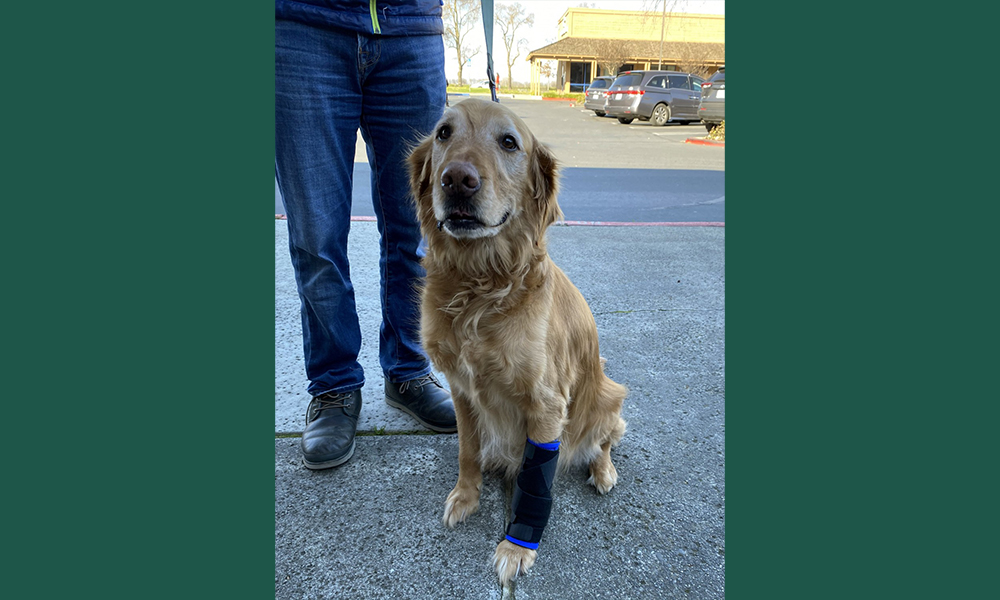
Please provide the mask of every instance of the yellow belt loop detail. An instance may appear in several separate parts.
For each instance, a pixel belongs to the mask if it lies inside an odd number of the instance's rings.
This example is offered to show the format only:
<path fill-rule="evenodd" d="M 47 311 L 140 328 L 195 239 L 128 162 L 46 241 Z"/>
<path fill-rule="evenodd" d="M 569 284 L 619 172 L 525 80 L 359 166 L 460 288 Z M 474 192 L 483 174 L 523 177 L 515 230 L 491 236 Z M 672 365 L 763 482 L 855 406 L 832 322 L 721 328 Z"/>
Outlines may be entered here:
<path fill-rule="evenodd" d="M 370 0 L 370 12 L 372 21 L 373 33 L 380 34 L 381 30 L 378 21 L 376 4 L 377 0 Z"/>

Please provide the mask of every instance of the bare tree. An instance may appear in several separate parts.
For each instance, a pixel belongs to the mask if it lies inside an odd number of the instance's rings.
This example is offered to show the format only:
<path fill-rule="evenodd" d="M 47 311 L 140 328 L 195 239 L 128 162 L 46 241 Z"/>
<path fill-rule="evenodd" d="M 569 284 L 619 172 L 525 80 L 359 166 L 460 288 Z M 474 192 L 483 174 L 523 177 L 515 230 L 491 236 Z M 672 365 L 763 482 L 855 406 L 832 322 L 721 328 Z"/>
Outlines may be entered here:
<path fill-rule="evenodd" d="M 678 70 L 694 74 L 707 80 L 712 70 L 708 64 L 708 60 L 724 60 L 725 53 L 724 44 L 682 43 L 675 43 L 671 45 L 672 54 L 678 59 Z"/>
<path fill-rule="evenodd" d="M 669 14 L 683 9 L 686 4 L 686 0 L 643 0 L 644 14 L 644 20 L 652 18 L 657 18 L 660 22 L 661 30 L 659 48 L 658 64 L 657 69 L 662 69 L 663 50 L 666 33 L 669 27 Z"/>
<path fill-rule="evenodd" d="M 544 78 L 546 85 L 546 89 L 550 88 L 552 78 L 554 74 L 554 70 L 553 66 L 552 61 L 540 61 L 539 74 L 541 78 Z"/>
<path fill-rule="evenodd" d="M 616 76 L 620 67 L 635 57 L 635 50 L 631 41 L 625 40 L 603 39 L 597 39 L 592 42 L 591 47 L 595 54 L 595 58 L 599 65 L 604 69 L 606 73 L 611 75 Z"/>
<path fill-rule="evenodd" d="M 496 8 L 496 23 L 501 31 L 503 42 L 507 51 L 508 81 L 508 87 L 512 88 L 512 67 L 527 41 L 525 38 L 517 39 L 517 30 L 523 26 L 532 26 L 534 22 L 534 14 L 525 14 L 526 8 L 519 3 L 509 4 L 499 4 Z"/>
<path fill-rule="evenodd" d="M 480 19 L 480 0 L 444 0 L 443 9 L 443 18 L 445 29 L 443 37 L 447 47 L 455 49 L 458 62 L 458 79 L 459 85 L 463 85 L 463 68 L 466 63 L 481 52 L 481 47 L 472 48 L 466 36 L 473 30 Z"/>

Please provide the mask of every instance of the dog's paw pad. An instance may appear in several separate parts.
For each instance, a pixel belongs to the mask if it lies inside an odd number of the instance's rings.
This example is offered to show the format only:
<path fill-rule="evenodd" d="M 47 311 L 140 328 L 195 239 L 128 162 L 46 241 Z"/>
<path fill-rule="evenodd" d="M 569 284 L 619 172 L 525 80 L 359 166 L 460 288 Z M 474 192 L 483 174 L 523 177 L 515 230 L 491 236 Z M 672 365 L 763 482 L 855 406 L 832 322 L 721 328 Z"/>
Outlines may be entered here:
<path fill-rule="evenodd" d="M 527 572 L 534 564 L 537 557 L 537 551 L 516 545 L 504 539 L 497 546 L 493 560 L 493 564 L 500 581 L 501 585 L 506 585 L 516 577 Z"/>
<path fill-rule="evenodd" d="M 448 528 L 453 528 L 459 523 L 464 522 L 467 518 L 478 510 L 479 506 L 479 496 L 478 491 L 472 492 L 455 488 L 449 495 L 446 500 L 444 513 L 442 521 Z"/>

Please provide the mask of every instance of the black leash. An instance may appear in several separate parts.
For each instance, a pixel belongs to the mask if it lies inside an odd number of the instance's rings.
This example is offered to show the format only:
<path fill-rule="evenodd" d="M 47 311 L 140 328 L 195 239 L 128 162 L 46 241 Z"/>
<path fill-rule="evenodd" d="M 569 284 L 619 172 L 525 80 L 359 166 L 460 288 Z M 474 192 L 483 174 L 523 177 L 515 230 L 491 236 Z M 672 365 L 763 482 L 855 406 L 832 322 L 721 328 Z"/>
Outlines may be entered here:
<path fill-rule="evenodd" d="M 487 60 L 487 72 L 492 100 L 499 103 L 496 88 L 496 81 L 492 58 L 494 14 L 494 0 L 481 0 L 482 13 L 486 40 Z"/>

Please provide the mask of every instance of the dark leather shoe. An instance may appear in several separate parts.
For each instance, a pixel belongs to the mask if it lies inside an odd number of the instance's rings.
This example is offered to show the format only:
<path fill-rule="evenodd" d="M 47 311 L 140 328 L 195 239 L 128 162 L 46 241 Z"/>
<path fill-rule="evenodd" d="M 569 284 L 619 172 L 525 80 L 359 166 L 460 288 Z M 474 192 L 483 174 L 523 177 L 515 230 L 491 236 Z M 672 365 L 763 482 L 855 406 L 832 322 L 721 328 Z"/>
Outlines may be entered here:
<path fill-rule="evenodd" d="M 355 449 L 354 439 L 362 404 L 361 389 L 339 394 L 329 393 L 314 397 L 308 407 L 306 415 L 307 424 L 301 439 L 301 444 L 304 466 L 314 470 L 325 469 L 341 465 L 351 458 Z"/>
<path fill-rule="evenodd" d="M 449 393 L 431 373 L 423 377 L 397 384 L 385 379 L 385 387 L 386 403 L 409 414 L 426 427 L 434 431 L 444 433 L 453 433 L 457 431 L 456 420 L 453 403 Z"/>

